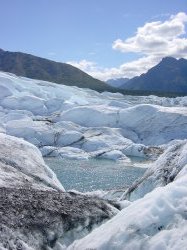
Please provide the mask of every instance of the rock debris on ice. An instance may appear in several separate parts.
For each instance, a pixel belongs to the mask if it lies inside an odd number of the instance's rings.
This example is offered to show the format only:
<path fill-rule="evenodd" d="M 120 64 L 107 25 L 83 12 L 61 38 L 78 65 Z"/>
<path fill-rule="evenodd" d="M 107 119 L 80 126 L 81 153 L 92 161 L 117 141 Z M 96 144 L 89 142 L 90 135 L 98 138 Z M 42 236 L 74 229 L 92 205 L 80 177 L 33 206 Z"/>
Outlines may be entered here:
<path fill-rule="evenodd" d="M 13 250 L 22 249 L 49 249 L 54 247 L 72 243 L 74 239 L 83 237 L 95 227 L 114 216 L 119 211 L 120 207 L 117 202 L 107 201 L 98 197 L 89 195 L 84 195 L 73 192 L 66 192 L 54 174 L 43 161 L 40 151 L 33 145 L 21 139 L 0 133 L 0 225 L 0 249 L 9 249 Z"/>

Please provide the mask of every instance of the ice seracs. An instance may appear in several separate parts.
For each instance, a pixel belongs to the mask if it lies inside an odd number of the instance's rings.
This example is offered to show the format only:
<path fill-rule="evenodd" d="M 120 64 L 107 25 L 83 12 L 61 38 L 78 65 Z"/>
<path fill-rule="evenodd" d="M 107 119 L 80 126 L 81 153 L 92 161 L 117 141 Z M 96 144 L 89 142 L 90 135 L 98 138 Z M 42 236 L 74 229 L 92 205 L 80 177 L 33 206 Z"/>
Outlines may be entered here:
<path fill-rule="evenodd" d="M 175 139 L 182 139 L 187 137 L 187 125 L 186 98 L 161 98 L 152 96 L 148 97 L 131 97 L 118 94 L 107 93 L 100 94 L 95 91 L 60 85 L 42 81 L 18 77 L 12 74 L 0 72 L 0 86 L 1 90 L 0 103 L 0 126 L 5 133 L 18 137 L 23 138 L 37 146 L 45 154 L 45 150 L 48 146 L 48 155 L 54 156 L 53 151 L 49 152 L 50 147 L 55 147 L 55 154 L 57 157 L 58 151 L 61 157 L 69 157 L 74 147 L 74 157 L 81 158 L 81 153 L 83 159 L 87 158 L 100 156 L 116 160 L 125 159 L 130 156 L 153 157 L 157 157 L 163 150 L 162 144 L 166 144 Z M 154 146 L 158 147 L 157 153 L 152 152 L 152 156 L 144 153 Z"/>

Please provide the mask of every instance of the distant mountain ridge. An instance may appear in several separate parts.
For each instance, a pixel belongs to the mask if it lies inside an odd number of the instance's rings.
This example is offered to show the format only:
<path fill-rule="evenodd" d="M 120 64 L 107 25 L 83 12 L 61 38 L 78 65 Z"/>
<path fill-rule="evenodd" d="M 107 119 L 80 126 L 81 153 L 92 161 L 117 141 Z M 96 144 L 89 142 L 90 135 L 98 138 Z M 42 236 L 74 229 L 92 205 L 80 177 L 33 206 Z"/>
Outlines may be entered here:
<path fill-rule="evenodd" d="M 128 81 L 131 79 L 127 78 L 118 78 L 116 79 L 110 79 L 106 81 L 107 84 L 111 86 L 116 88 L 120 88 L 122 86 Z"/>
<path fill-rule="evenodd" d="M 118 92 L 129 95 L 146 95 L 171 96 L 187 95 L 187 60 L 182 58 L 177 60 L 177 59 L 170 57 L 163 58 L 161 62 L 140 76 L 130 79 L 126 78 L 112 79 L 108 80 L 107 83 L 94 78 L 77 68 L 69 64 L 54 61 L 20 52 L 11 52 L 0 49 L 0 71 L 10 72 L 20 76 L 47 81 L 53 82 L 70 86 L 76 86 L 82 88 L 89 88 L 101 92 L 105 91 L 112 92 Z"/>
<path fill-rule="evenodd" d="M 46 59 L 28 54 L 20 52 L 11 52 L 0 49 L 0 70 L 16 74 L 16 75 L 25 77 L 53 82 L 70 86 L 76 86 L 82 88 L 89 88 L 100 92 L 103 91 L 112 91 L 112 88 L 106 84 L 106 83 L 94 78 L 77 68 L 71 65 L 64 63 L 57 62 Z"/>
<path fill-rule="evenodd" d="M 153 91 L 166 93 L 167 92 L 183 93 L 187 93 L 187 60 L 182 58 L 178 60 L 172 57 L 164 57 L 160 63 L 148 70 L 148 72 L 139 76 L 140 77 L 135 77 L 125 83 L 120 87 L 125 90 L 146 91 Z"/>

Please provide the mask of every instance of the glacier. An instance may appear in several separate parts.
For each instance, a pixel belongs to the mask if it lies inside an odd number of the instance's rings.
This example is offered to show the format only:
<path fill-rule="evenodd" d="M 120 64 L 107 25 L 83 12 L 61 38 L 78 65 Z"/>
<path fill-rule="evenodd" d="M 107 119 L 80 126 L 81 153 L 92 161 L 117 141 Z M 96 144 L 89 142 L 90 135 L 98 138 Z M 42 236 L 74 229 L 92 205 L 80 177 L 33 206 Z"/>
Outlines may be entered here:
<path fill-rule="evenodd" d="M 73 249 L 77 250 L 96 249 L 122 249 L 126 250 L 153 249 L 186 249 L 187 243 L 187 213 L 187 191 L 186 187 L 187 175 L 187 97 L 170 98 L 151 96 L 124 96 L 118 93 L 98 93 L 92 90 L 66 86 L 43 81 L 20 77 L 4 72 L 0 72 L 0 166 L 1 170 L 0 181 L 0 249 Z M 91 158 L 106 159 L 128 163 L 132 163 L 132 157 L 142 157 L 148 160 L 147 169 L 144 175 L 124 191 L 121 197 L 115 201 L 108 200 L 99 191 L 94 194 L 82 194 L 76 191 L 66 192 L 56 176 L 45 163 L 42 157 L 59 157 L 71 159 L 84 160 Z"/>
<path fill-rule="evenodd" d="M 44 156 L 58 156 L 70 158 L 85 159 L 92 157 L 129 161 L 129 157 L 135 156 L 149 158 L 156 158 L 166 149 L 166 145 L 173 140 L 187 138 L 187 110 L 186 112 L 187 101 L 187 97 L 169 98 L 163 98 L 154 96 L 144 97 L 126 96 L 116 93 L 109 93 L 105 92 L 100 94 L 92 90 L 55 84 L 47 82 L 19 77 L 9 73 L 0 72 L 0 87 L 1 91 L 0 106 L 0 130 L 4 133 L 24 139 L 38 147 Z"/>

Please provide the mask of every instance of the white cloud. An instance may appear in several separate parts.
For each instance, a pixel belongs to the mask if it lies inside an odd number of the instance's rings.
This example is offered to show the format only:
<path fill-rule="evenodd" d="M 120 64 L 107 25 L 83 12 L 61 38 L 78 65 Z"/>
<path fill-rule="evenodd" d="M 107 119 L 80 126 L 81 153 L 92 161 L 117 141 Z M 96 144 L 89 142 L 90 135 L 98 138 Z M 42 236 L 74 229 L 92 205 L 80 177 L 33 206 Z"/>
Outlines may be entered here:
<path fill-rule="evenodd" d="M 122 52 L 127 52 L 140 53 L 144 55 L 151 55 L 163 57 L 166 56 L 183 57 L 187 56 L 184 52 L 187 47 L 187 39 L 180 37 L 185 34 L 185 24 L 187 21 L 187 15 L 181 12 L 176 15 L 171 16 L 167 21 L 163 22 L 159 21 L 147 23 L 143 26 L 138 28 L 135 36 L 128 38 L 123 41 L 121 39 L 117 39 L 113 44 L 113 48 Z"/>
<path fill-rule="evenodd" d="M 78 62 L 76 61 L 70 61 L 66 63 L 70 64 L 71 64 L 71 65 L 76 67 L 86 72 L 90 72 L 96 70 L 97 68 L 96 63 L 89 61 L 88 61 L 84 59 Z"/>
<path fill-rule="evenodd" d="M 120 72 L 124 75 L 125 75 L 129 78 L 131 78 L 135 76 L 138 76 L 144 72 L 145 72 L 150 68 L 157 64 L 160 60 L 160 58 L 156 57 L 149 55 L 151 56 L 142 57 L 138 59 L 131 62 L 125 63 L 120 66 Z"/>
<path fill-rule="evenodd" d="M 109 79 L 114 78 L 126 77 L 131 78 L 135 76 L 137 76 L 145 72 L 151 67 L 152 67 L 159 62 L 159 58 L 149 56 L 147 57 L 143 57 L 138 59 L 131 62 L 125 63 L 121 65 L 117 68 L 113 67 L 114 68 L 101 68 L 95 63 L 90 61 L 82 60 L 79 62 L 66 62 L 86 72 L 90 75 L 98 79 L 105 81 Z"/>
<path fill-rule="evenodd" d="M 78 61 L 80 62 L 75 61 L 71 61 L 67 62 L 67 63 L 80 69 L 84 71 L 90 75 L 96 78 L 103 80 L 109 79 L 110 78 L 110 74 L 111 76 L 112 74 L 113 69 L 101 68 L 94 62 L 83 59 L 84 60 Z M 108 74 L 109 76 L 109 78 L 108 79 Z"/>
<path fill-rule="evenodd" d="M 185 24 L 187 21 L 187 14 L 182 12 L 178 13 L 178 14 L 170 16 L 169 19 L 163 22 L 157 21 L 147 23 L 143 26 L 138 28 L 135 35 L 124 40 L 118 39 L 113 43 L 113 49 L 118 50 L 121 52 L 126 53 L 128 52 L 137 53 L 142 56 L 138 59 L 130 62 L 125 63 L 121 65 L 117 68 L 101 68 L 94 62 L 83 60 L 79 62 L 68 62 L 71 64 L 81 69 L 94 77 L 102 80 L 106 80 L 112 78 L 126 77 L 131 78 L 139 75 L 146 72 L 150 68 L 157 64 L 162 58 L 168 56 L 172 56 L 176 58 L 180 58 L 182 57 L 187 58 L 187 38 L 183 37 L 186 34 L 185 29 Z"/>

